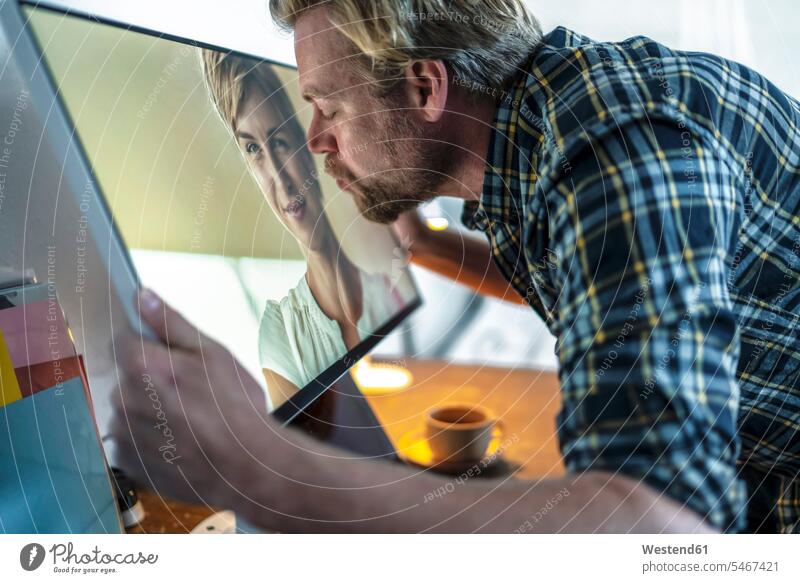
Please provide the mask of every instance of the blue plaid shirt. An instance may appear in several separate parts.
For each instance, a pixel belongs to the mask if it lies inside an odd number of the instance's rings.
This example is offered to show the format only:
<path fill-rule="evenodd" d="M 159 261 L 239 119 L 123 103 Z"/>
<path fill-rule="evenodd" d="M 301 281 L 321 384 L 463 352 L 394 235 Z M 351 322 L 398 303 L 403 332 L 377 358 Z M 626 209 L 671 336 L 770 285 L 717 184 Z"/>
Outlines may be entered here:
<path fill-rule="evenodd" d="M 486 231 L 498 267 L 555 334 L 563 405 L 557 421 L 560 446 L 568 471 L 603 470 L 639 479 L 727 531 L 800 531 L 800 115 L 800 105 L 758 74 L 741 65 L 707 54 L 675 51 L 640 36 L 620 43 L 598 43 L 559 27 L 545 37 L 513 82 L 500 93 L 480 202 L 467 202 L 462 220 L 467 227 Z"/>

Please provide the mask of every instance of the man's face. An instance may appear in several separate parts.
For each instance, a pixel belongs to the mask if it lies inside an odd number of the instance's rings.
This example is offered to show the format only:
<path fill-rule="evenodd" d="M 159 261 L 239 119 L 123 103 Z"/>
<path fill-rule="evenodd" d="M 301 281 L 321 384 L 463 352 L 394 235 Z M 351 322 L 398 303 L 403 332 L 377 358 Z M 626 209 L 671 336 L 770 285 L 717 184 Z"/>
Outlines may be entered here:
<path fill-rule="evenodd" d="M 395 92 L 391 97 L 378 99 L 373 94 L 374 89 L 358 74 L 353 57 L 355 47 L 331 25 L 325 7 L 309 10 L 297 20 L 295 31 L 295 48 L 301 93 L 314 109 L 312 122 L 308 130 L 309 149 L 314 153 L 326 155 L 325 170 L 337 180 L 337 185 L 351 194 L 364 217 L 372 221 L 386 224 L 395 220 L 399 214 L 433 198 L 450 169 L 448 162 L 453 159 L 451 148 L 439 135 L 439 128 L 422 121 L 403 90 Z"/>

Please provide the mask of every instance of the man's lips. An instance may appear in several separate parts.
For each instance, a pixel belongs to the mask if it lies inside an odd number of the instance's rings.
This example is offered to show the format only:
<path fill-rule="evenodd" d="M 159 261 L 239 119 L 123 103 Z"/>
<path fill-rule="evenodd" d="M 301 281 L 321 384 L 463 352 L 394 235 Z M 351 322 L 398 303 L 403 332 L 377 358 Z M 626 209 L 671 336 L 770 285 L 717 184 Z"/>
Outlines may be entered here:
<path fill-rule="evenodd" d="M 353 187 L 357 180 L 350 178 L 339 178 L 335 177 L 335 182 L 338 188 L 343 191 L 347 191 L 352 192 Z"/>
<path fill-rule="evenodd" d="M 348 174 L 344 172 L 343 173 L 341 168 L 337 167 L 330 163 L 328 163 L 325 172 L 333 179 L 334 179 L 337 186 L 340 190 L 347 190 L 353 182 L 353 180 L 347 180 L 342 176 Z"/>

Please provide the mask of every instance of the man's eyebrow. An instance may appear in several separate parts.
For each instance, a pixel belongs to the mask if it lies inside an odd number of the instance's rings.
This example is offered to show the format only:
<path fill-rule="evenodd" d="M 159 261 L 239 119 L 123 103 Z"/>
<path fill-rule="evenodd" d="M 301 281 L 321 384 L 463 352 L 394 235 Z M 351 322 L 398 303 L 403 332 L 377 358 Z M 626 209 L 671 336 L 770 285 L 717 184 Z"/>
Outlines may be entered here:
<path fill-rule="evenodd" d="M 308 86 L 302 93 L 302 98 L 306 101 L 311 101 L 314 99 L 324 99 L 329 97 L 331 93 L 324 90 L 315 86 Z"/>

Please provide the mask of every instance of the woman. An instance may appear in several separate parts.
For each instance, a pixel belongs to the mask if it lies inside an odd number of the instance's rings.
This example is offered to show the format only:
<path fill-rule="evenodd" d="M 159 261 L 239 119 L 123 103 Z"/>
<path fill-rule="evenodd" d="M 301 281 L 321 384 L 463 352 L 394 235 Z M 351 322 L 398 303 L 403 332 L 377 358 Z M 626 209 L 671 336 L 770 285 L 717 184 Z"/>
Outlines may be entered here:
<path fill-rule="evenodd" d="M 325 212 L 314 159 L 305 145 L 305 133 L 280 82 L 268 64 L 234 55 L 208 50 L 201 50 L 203 71 L 213 104 L 236 140 L 250 171 L 275 215 L 296 239 L 307 262 L 307 273 L 282 301 L 268 301 L 261 320 L 259 338 L 261 360 L 273 408 L 280 405 L 387 321 L 404 303 L 386 275 L 366 273 L 353 264 L 341 248 Z"/>

